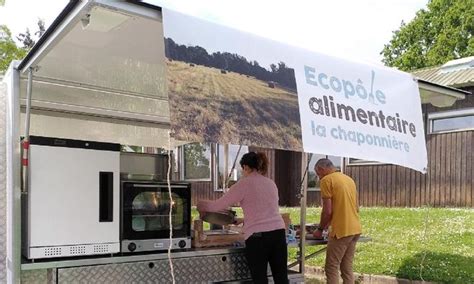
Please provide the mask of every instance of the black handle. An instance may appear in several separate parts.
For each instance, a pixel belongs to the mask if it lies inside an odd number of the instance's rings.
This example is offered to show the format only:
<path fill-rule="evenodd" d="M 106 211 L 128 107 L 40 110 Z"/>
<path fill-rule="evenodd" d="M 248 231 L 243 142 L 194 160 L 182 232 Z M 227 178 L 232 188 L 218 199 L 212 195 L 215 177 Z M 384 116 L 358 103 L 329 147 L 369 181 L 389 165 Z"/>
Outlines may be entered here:
<path fill-rule="evenodd" d="M 113 222 L 113 172 L 100 172 L 99 175 L 99 222 Z"/>

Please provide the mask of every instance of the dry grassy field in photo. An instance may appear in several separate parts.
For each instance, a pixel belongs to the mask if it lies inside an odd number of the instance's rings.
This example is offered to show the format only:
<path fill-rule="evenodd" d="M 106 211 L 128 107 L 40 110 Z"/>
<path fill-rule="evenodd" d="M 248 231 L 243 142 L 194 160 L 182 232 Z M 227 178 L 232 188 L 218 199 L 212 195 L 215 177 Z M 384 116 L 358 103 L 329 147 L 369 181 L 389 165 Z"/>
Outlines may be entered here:
<path fill-rule="evenodd" d="M 300 123 L 297 95 L 293 92 L 275 84 L 259 80 L 253 77 L 210 67 L 191 64 L 183 62 L 167 60 L 168 76 L 168 91 L 172 109 L 171 118 L 175 138 L 186 141 L 211 141 L 225 143 L 252 145 L 301 151 L 302 147 Z"/>

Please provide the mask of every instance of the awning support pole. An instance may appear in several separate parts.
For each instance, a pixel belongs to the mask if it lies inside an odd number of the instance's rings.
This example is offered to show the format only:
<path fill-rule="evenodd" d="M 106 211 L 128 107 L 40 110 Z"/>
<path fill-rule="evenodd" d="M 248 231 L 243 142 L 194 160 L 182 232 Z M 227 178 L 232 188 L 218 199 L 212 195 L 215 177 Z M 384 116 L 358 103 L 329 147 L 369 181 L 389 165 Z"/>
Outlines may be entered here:
<path fill-rule="evenodd" d="M 33 77 L 34 67 L 29 67 L 28 70 L 27 93 L 26 103 L 25 118 L 25 134 L 24 138 L 22 142 L 22 183 L 23 185 L 21 190 L 22 194 L 27 194 L 28 192 L 29 165 L 29 158 L 30 124 L 31 111 L 32 89 Z"/>
<path fill-rule="evenodd" d="M 299 272 L 304 275 L 305 271 L 305 251 L 306 229 L 306 215 L 307 193 L 307 174 L 306 174 L 308 163 L 307 161 L 308 157 L 306 153 L 302 152 L 301 167 L 302 182 L 300 194 L 300 239 L 298 259 L 299 263 Z"/>

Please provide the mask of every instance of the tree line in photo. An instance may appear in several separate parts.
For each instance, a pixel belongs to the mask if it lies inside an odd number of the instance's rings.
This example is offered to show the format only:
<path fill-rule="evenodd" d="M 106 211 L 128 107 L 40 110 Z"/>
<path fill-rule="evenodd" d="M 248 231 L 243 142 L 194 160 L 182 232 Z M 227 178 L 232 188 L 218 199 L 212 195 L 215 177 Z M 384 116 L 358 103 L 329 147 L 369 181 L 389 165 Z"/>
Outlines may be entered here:
<path fill-rule="evenodd" d="M 240 55 L 227 52 L 215 52 L 210 55 L 204 47 L 196 46 L 188 46 L 177 44 L 170 38 L 165 38 L 165 53 L 167 58 L 171 59 L 220 69 L 234 72 L 254 77 L 263 81 L 272 81 L 277 83 L 282 86 L 292 90 L 296 92 L 296 85 L 294 69 L 288 67 L 285 63 L 281 61 L 277 64 L 270 64 L 270 71 L 263 67 L 255 60 L 249 61 L 244 57 Z"/>

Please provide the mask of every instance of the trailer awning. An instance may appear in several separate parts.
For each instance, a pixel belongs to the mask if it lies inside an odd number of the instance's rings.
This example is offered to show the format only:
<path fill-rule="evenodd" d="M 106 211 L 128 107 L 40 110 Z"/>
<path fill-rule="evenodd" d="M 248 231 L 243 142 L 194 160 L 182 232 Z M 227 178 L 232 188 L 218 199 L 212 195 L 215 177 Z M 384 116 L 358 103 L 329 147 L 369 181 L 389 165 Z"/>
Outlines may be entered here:
<path fill-rule="evenodd" d="M 165 147 L 169 144 L 168 135 L 170 128 L 170 110 L 167 88 L 166 64 L 162 15 L 161 8 L 138 2 L 130 2 L 99 0 L 72 0 L 50 27 L 18 67 L 22 75 L 21 99 L 24 106 L 26 94 L 26 77 L 29 70 L 33 70 L 33 84 L 31 130 L 32 135 L 54 136 L 77 139 L 85 139 L 134 145 L 158 147 Z M 422 103 L 430 103 L 436 106 L 447 106 L 464 97 L 464 92 L 458 90 L 420 81 L 420 93 Z"/>
<path fill-rule="evenodd" d="M 71 1 L 18 67 L 22 73 L 21 90 L 22 105 L 26 105 L 26 79 L 28 71 L 33 68 L 33 78 L 31 134 L 103 141 L 109 142 L 113 141 L 131 145 L 162 147 L 168 145 L 169 117 L 168 99 L 165 87 L 165 77 L 163 32 L 160 8 L 140 3 L 136 4 L 119 1 Z"/>

